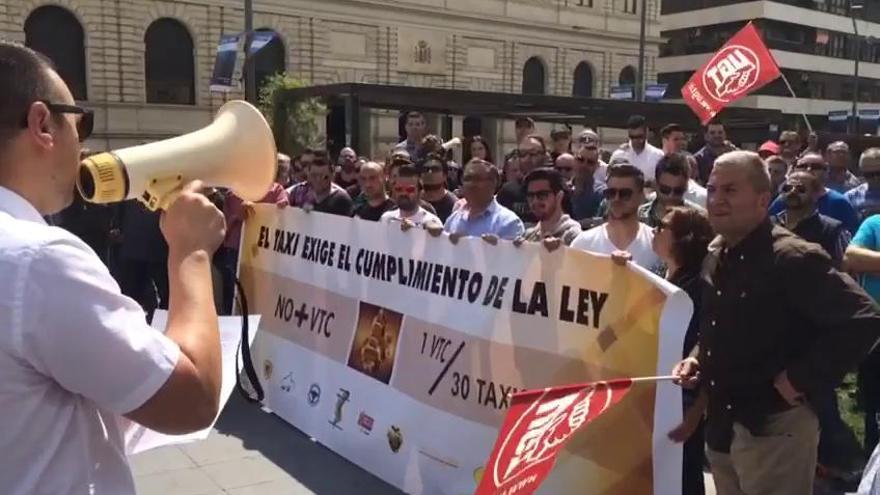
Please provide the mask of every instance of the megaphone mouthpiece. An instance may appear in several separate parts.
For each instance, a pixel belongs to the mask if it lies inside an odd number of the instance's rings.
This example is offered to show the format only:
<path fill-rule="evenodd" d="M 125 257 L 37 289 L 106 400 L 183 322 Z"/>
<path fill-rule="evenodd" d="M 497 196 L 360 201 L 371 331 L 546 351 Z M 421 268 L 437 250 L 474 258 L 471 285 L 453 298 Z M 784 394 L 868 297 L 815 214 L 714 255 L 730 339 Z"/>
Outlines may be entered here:
<path fill-rule="evenodd" d="M 194 132 L 166 140 L 94 155 L 82 161 L 77 186 L 83 198 L 92 203 L 109 203 L 138 198 L 153 210 L 164 207 L 171 193 L 189 181 L 199 179 L 208 187 L 227 187 L 244 200 L 257 201 L 265 195 L 274 180 L 276 169 L 276 149 L 271 129 L 260 112 L 247 102 L 236 100 L 227 103 L 220 108 L 212 124 Z"/>

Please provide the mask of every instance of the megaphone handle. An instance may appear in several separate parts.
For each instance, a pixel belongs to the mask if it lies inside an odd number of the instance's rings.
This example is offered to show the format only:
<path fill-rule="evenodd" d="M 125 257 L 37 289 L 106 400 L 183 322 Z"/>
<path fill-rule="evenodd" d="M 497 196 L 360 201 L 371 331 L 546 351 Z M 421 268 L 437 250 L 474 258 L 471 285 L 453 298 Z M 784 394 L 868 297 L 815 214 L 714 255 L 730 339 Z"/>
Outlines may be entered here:
<path fill-rule="evenodd" d="M 160 209 L 164 210 L 168 208 L 180 194 L 180 190 L 183 184 L 183 178 L 179 174 L 178 176 L 159 179 L 152 179 L 146 189 L 142 196 L 138 198 L 150 211 L 155 211 Z"/>

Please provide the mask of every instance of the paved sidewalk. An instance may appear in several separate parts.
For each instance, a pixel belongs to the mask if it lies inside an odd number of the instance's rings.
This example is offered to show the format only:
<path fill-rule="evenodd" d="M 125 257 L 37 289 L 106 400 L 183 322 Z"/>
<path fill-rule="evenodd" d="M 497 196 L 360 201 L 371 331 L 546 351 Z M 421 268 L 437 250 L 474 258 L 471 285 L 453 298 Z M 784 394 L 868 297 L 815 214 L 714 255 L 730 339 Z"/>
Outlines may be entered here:
<path fill-rule="evenodd" d="M 401 492 L 351 463 L 321 445 L 310 440 L 308 436 L 274 415 L 266 413 L 233 394 L 209 439 L 188 445 L 160 448 L 132 457 L 132 464 L 138 495 L 304 495 L 308 494 L 331 495 L 361 494 L 366 495 L 397 495 Z"/>
<path fill-rule="evenodd" d="M 398 495 L 403 493 L 334 453 L 273 414 L 268 414 L 233 394 L 211 435 L 206 440 L 183 446 L 175 446 L 156 449 L 131 458 L 139 495 Z M 715 495 L 711 477 L 707 474 L 707 495 Z"/>

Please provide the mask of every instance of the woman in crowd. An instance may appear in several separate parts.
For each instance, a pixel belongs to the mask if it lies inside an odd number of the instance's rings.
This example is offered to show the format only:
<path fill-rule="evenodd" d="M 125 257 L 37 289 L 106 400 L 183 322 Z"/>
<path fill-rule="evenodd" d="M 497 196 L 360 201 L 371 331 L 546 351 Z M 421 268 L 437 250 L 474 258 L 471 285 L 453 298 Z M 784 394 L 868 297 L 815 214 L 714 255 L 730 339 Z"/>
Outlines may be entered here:
<path fill-rule="evenodd" d="M 687 357 L 697 344 L 699 336 L 699 315 L 703 290 L 707 287 L 707 282 L 700 276 L 702 263 L 714 234 L 705 212 L 689 207 L 673 207 L 663 218 L 655 230 L 652 248 L 666 265 L 666 280 L 686 291 L 695 305 L 684 340 L 683 356 Z M 688 495 L 704 495 L 703 466 L 704 452 L 703 415 L 706 404 L 706 397 L 693 390 L 683 390 L 684 421 L 668 435 L 676 442 L 683 442 L 683 494 Z"/>
<path fill-rule="evenodd" d="M 494 163 L 490 147 L 481 136 L 475 136 L 471 138 L 470 151 L 471 159 L 477 158 L 486 161 L 490 163 Z"/>

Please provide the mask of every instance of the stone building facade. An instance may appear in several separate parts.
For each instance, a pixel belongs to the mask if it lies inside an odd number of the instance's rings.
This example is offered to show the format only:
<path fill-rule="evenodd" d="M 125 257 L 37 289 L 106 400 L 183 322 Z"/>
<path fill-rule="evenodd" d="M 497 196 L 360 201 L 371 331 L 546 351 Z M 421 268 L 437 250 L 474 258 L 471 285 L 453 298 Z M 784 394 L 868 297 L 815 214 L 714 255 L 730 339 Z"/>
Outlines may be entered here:
<path fill-rule="evenodd" d="M 274 68 L 315 84 L 354 82 L 520 93 L 524 90 L 556 95 L 580 94 L 607 98 L 612 85 L 629 82 L 637 66 L 641 0 L 270 0 L 255 0 L 254 28 L 276 32 Z M 54 53 L 68 83 L 79 88 L 77 97 L 96 110 L 96 132 L 88 147 L 98 150 L 140 143 L 184 133 L 206 125 L 224 100 L 242 97 L 241 92 L 212 93 L 208 87 L 219 36 L 243 31 L 243 0 L 0 0 L 0 38 L 17 40 Z M 369 111 L 364 154 L 379 154 L 398 138 L 397 113 Z M 659 48 L 659 0 L 647 0 L 646 80 L 656 80 L 655 61 Z M 513 140 L 512 122 L 483 121 L 481 132 L 501 149 Z M 454 117 L 453 131 L 461 131 L 463 116 Z M 428 123 L 436 128 L 436 118 Z"/>

